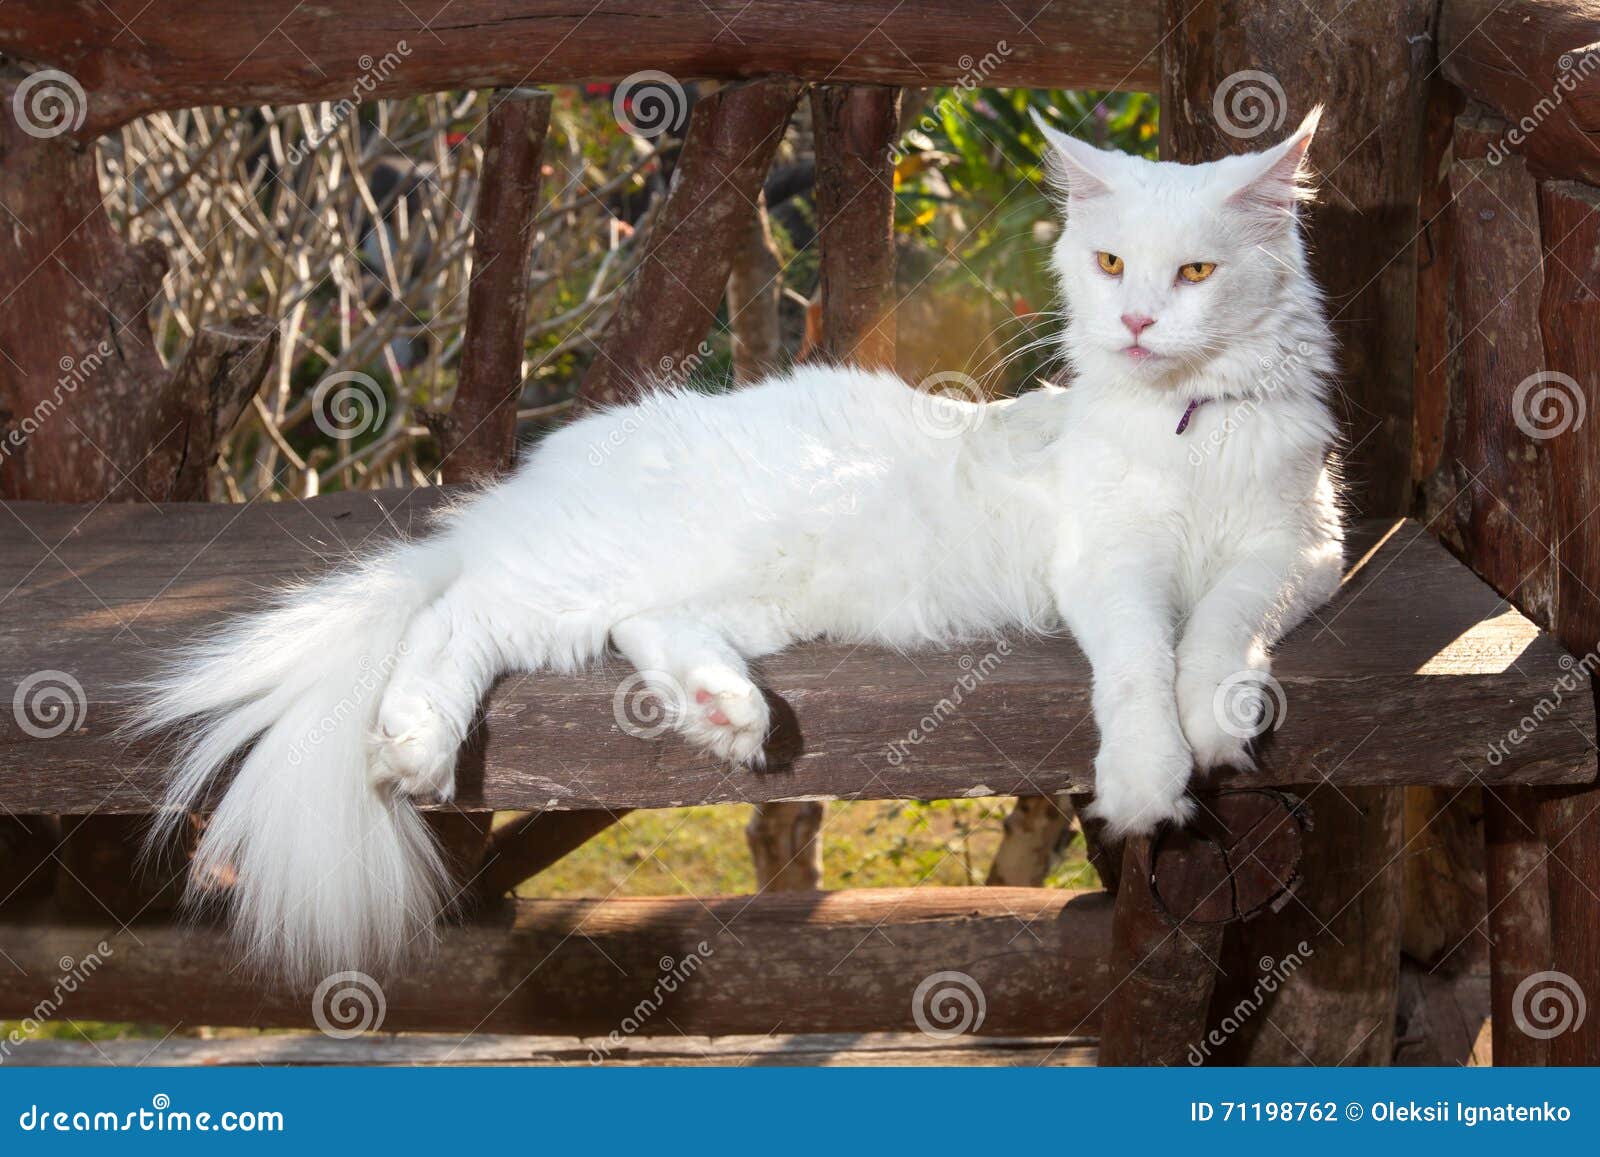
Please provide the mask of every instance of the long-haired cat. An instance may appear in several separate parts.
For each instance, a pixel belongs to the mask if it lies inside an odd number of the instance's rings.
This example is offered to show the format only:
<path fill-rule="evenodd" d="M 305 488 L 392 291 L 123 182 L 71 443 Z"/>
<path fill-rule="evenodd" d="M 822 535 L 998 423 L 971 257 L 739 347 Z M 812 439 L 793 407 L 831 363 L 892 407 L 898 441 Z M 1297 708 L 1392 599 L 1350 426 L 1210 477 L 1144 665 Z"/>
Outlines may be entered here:
<path fill-rule="evenodd" d="M 1069 630 L 1092 663 L 1098 735 L 1095 813 L 1120 834 L 1187 820 L 1191 772 L 1251 763 L 1246 743 L 1213 704 L 1225 679 L 1260 695 L 1271 645 L 1337 587 L 1342 534 L 1327 462 L 1336 428 L 1326 401 L 1334 351 L 1296 218 L 1316 112 L 1289 139 L 1265 151 L 1189 167 L 1100 151 L 1043 125 L 1066 218 L 1052 257 L 1068 312 L 1063 342 L 1072 384 L 989 405 L 923 395 L 889 374 L 808 367 L 720 396 L 673 389 L 575 422 L 539 443 L 511 477 L 453 508 L 434 533 L 293 591 L 185 649 L 149 687 L 138 725 L 149 731 L 183 727 L 187 741 L 166 793 L 169 820 L 192 808 L 225 767 L 234 770 L 196 853 L 196 879 L 229 870 L 234 920 L 258 966 L 295 977 L 394 965 L 436 918 L 444 892 L 442 861 L 411 799 L 451 797 L 456 755 L 485 692 L 500 672 L 579 669 L 612 646 L 680 708 L 675 725 L 685 738 L 731 763 L 759 767 L 770 716 L 749 661 L 812 637 L 909 649 L 1011 630 Z"/>

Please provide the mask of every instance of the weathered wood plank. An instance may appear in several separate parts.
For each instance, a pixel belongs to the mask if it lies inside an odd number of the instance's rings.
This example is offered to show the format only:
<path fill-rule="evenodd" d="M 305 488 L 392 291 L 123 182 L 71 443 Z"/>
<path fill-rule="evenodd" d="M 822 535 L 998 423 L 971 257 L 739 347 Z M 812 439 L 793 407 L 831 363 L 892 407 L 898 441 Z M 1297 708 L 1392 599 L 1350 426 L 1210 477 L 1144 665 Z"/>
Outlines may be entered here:
<path fill-rule="evenodd" d="M 339 1041 L 322 1034 L 274 1034 L 206 1040 L 173 1037 L 166 1040 L 69 1041 L 54 1039 L 31 1040 L 14 1050 L 12 1063 L 33 1066 L 206 1066 L 308 1065 L 415 1066 L 594 1066 L 600 1039 L 479 1033 L 466 1036 L 447 1034 L 371 1034 Z M 1092 1043 L 1076 1038 L 1029 1037 L 1007 1038 L 974 1037 L 934 1038 L 921 1033 L 840 1033 L 834 1034 L 636 1038 L 598 1062 L 606 1067 L 697 1066 L 904 1067 L 1093 1066 L 1097 1052 Z"/>
<path fill-rule="evenodd" d="M 351 982 L 349 1005 L 333 1000 L 344 982 L 329 984 L 319 1005 L 313 993 L 264 986 L 241 967 L 221 967 L 222 933 L 212 928 L 141 922 L 120 933 L 102 923 L 62 923 L 35 909 L 0 919 L 0 948 L 17 964 L 0 974 L 0 1018 L 26 1017 L 59 980 L 65 957 L 81 970 L 93 958 L 92 976 L 71 994 L 72 1018 L 162 1023 L 312 1027 L 318 1017 L 346 1029 L 360 988 L 374 1017 L 381 1000 L 383 1030 L 524 1032 L 603 1037 L 619 1033 L 618 1049 L 636 1036 L 830 1032 L 915 1031 L 925 1026 L 992 1036 L 1093 1034 L 1098 1028 L 1098 1010 L 1111 984 L 1109 968 L 1111 900 L 1103 894 L 1046 889 L 902 888 L 750 896 L 517 901 L 443 933 L 433 952 L 405 977 Z"/>
<path fill-rule="evenodd" d="M 393 5 L 347 0 L 292 6 L 261 0 L 210 0 L 202 5 L 159 0 L 115 14 L 95 0 L 12 0 L 0 28 L 0 52 L 74 75 L 89 95 L 83 134 L 97 134 L 149 111 L 197 106 L 352 99 L 363 79 L 385 99 L 449 89 L 619 79 L 640 70 L 663 70 L 680 78 L 741 79 L 780 73 L 806 80 L 903 85 L 953 84 L 980 69 L 984 84 L 1150 91 L 1157 85 L 1157 9 L 1149 2 L 1106 5 L 1095 0 L 1013 0 L 1010 4 L 925 0 L 898 8 L 864 0 L 654 0 L 647 6 L 623 0 L 574 5 L 551 0 L 421 0 Z"/>
<path fill-rule="evenodd" d="M 873 649 L 814 644 L 763 662 L 764 680 L 793 710 L 775 746 L 801 749 L 790 764 L 762 773 L 728 773 L 672 736 L 642 742 L 618 728 L 613 699 L 624 672 L 615 668 L 578 677 L 510 676 L 492 693 L 483 728 L 463 759 L 458 805 L 573 810 L 805 798 L 926 798 L 1090 790 L 1094 744 L 1087 663 L 1070 640 L 1015 642 L 943 725 L 925 723 L 992 644 L 908 657 Z M 0 804 L 15 812 L 148 811 L 156 798 L 161 763 L 153 745 L 127 745 L 112 733 L 131 699 L 125 684 L 147 672 L 163 649 L 252 602 L 287 578 L 306 576 L 403 531 L 420 532 L 449 490 L 350 495 L 245 507 L 193 504 L 81 507 L 19 503 L 0 508 L 0 702 L 35 701 L 52 682 L 68 687 L 69 726 L 52 737 L 53 721 L 0 710 Z M 1340 596 L 1282 646 L 1274 669 L 1288 704 L 1285 721 L 1264 743 L 1262 776 L 1222 776 L 1220 782 L 1455 783 L 1564 783 L 1593 781 L 1593 708 L 1587 697 L 1559 693 L 1562 653 L 1413 522 L 1366 523 L 1351 548 L 1352 568 Z"/>

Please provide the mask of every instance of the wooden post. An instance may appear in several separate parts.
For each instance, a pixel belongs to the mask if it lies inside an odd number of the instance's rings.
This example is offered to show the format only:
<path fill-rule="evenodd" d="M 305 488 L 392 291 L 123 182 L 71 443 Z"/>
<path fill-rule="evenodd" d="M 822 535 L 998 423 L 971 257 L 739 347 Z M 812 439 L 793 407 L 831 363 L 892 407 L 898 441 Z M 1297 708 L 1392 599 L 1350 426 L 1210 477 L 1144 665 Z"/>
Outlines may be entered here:
<path fill-rule="evenodd" d="M 1410 472 L 1416 263 L 1412 256 L 1417 234 L 1426 77 L 1432 57 L 1432 22 L 1436 5 L 1429 0 L 1350 5 L 1329 25 L 1312 9 L 1263 0 L 1163 0 L 1164 44 L 1161 133 L 1162 156 L 1188 163 L 1261 148 L 1284 137 L 1316 102 L 1327 106 L 1311 156 L 1321 187 L 1317 202 L 1304 217 L 1317 279 L 1326 293 L 1343 363 L 1340 383 L 1349 448 L 1345 469 L 1350 497 L 1361 511 L 1374 515 L 1402 512 L 1412 503 Z"/>
<path fill-rule="evenodd" d="M 1340 394 L 1349 446 L 1344 471 L 1355 507 L 1368 514 L 1401 514 L 1412 502 L 1412 391 L 1418 215 L 1426 78 L 1432 51 L 1432 0 L 1350 6 L 1330 26 L 1311 9 L 1259 0 L 1163 0 L 1162 152 L 1169 159 L 1196 162 L 1261 147 L 1281 137 L 1318 101 L 1327 106 L 1311 159 L 1322 178 L 1322 193 L 1305 218 L 1316 276 L 1327 294 L 1343 360 Z M 1395 789 L 1363 789 L 1319 809 L 1319 828 L 1308 841 L 1303 921 L 1316 936 L 1316 953 L 1289 980 L 1275 998 L 1273 1020 L 1317 1061 L 1387 1062 L 1391 1054 L 1398 985 L 1399 919 L 1401 796 Z M 1302 1063 L 1275 1032 L 1261 1035 L 1253 1059 Z M 1264 934 L 1252 926 L 1237 937 L 1244 958 L 1266 956 Z M 1321 931 L 1330 919 L 1338 942 Z M 1338 1016 L 1326 1011 L 1337 995 Z M 1361 1024 L 1351 1040 L 1346 1027 Z"/>
<path fill-rule="evenodd" d="M 1552 958 L 1546 844 L 1540 829 L 1538 792 L 1530 788 L 1485 789 L 1486 894 L 1491 976 L 1491 1021 L 1493 1064 L 1511 1067 L 1549 1064 L 1549 1040 L 1524 1032 L 1517 1024 L 1516 991 L 1526 977 L 1550 970 Z"/>
<path fill-rule="evenodd" d="M 1592 519 L 1600 498 L 1600 272 L 1600 188 L 1552 180 L 1539 186 L 1539 221 L 1546 255 L 1540 317 L 1548 371 L 1564 376 L 1546 383 L 1564 397 L 1564 406 L 1522 414 L 1548 448 L 1555 480 L 1553 540 L 1561 569 L 1556 581 L 1556 635 L 1572 654 L 1584 657 L 1572 673 L 1594 686 L 1593 674 L 1600 638 L 1600 533 Z M 1600 877 L 1600 786 L 1546 791 L 1539 796 L 1540 831 L 1550 851 L 1547 863 L 1552 961 L 1555 983 L 1580 996 L 1590 1007 L 1580 1023 L 1574 1014 L 1548 1042 L 1552 1064 L 1600 1065 L 1600 903 L 1594 892 Z"/>
<path fill-rule="evenodd" d="M 439 423 L 443 473 L 446 483 L 481 481 L 505 474 L 515 458 L 516 412 L 524 381 L 521 368 L 528 305 L 529 271 L 539 199 L 541 158 L 553 100 L 548 92 L 535 89 L 513 89 L 493 96 L 474 222 L 474 261 L 457 389 L 448 414 Z"/>
<path fill-rule="evenodd" d="M 1305 835 L 1304 884 L 1280 913 L 1240 927 L 1229 937 L 1223 958 L 1226 977 L 1218 982 L 1211 1019 L 1214 1027 L 1251 993 L 1263 971 L 1260 961 L 1282 962 L 1292 954 L 1301 961 L 1260 1009 L 1212 1053 L 1212 1061 L 1223 1064 L 1389 1064 L 1393 1054 L 1398 993 L 1403 858 L 1400 854 L 1403 821 L 1398 790 L 1331 788 L 1297 788 L 1318 807 L 1315 827 Z"/>
<path fill-rule="evenodd" d="M 1225 925 L 1285 906 L 1301 877 L 1304 832 L 1310 828 L 1309 811 L 1298 797 L 1267 789 L 1220 791 L 1200 797 L 1197 819 L 1188 829 L 1125 841 L 1112 933 L 1114 988 L 1107 1002 L 1099 1062 L 1105 1065 L 1200 1064 L 1213 1054 L 1214 1041 L 1206 1039 L 1207 1014 L 1221 967 Z"/>
<path fill-rule="evenodd" d="M 1121 872 L 1123 884 L 1116 896 L 1112 938 L 1112 974 L 1116 983 L 1105 1010 L 1099 1057 L 1101 1066 L 1181 1064 L 1205 1032 L 1207 1013 L 1222 948 L 1223 925 L 1185 926 L 1160 906 L 1150 885 L 1152 875 L 1151 840 L 1140 838 L 1126 841 Z M 1204 850 L 1195 848 L 1195 862 L 1185 864 L 1185 871 L 1210 882 L 1214 894 L 1227 871 Z"/>
<path fill-rule="evenodd" d="M 587 371 L 578 397 L 589 408 L 630 400 L 654 381 L 682 377 L 698 362 L 690 356 L 715 322 L 738 248 L 747 242 L 750 220 L 772 158 L 779 145 L 801 86 L 790 80 L 765 80 L 731 85 L 701 100 L 695 107 L 669 191 L 645 241 L 640 260 L 596 345 L 596 358 Z"/>
<path fill-rule="evenodd" d="M 1588 787 L 1542 791 L 1539 805 L 1540 831 L 1550 854 L 1545 866 L 1548 886 L 1551 967 L 1546 978 L 1524 977 L 1513 995 L 1523 1019 L 1517 1028 L 1548 1035 L 1549 1063 L 1570 1066 L 1600 1065 L 1600 1012 L 1593 1006 L 1600 1002 L 1600 902 L 1595 899 L 1594 881 L 1600 880 L 1600 789 Z"/>
<path fill-rule="evenodd" d="M 815 195 L 820 246 L 820 287 L 823 353 L 834 361 L 871 367 L 893 367 L 895 342 L 894 301 L 895 254 L 893 240 L 894 186 L 891 152 L 898 133 L 900 91 L 893 87 L 822 84 L 812 91 L 812 108 L 817 160 Z"/>
<path fill-rule="evenodd" d="M 0 497 L 64 502 L 204 499 L 204 471 L 272 360 L 277 331 L 272 320 L 251 318 L 212 327 L 195 335 L 187 359 L 173 373 L 162 367 L 146 317 L 159 292 L 168 261 L 158 241 L 130 246 L 114 232 L 102 206 L 92 147 L 42 130 L 24 117 L 0 117 L 0 244 Z M 0 83 L 0 100 L 11 110 L 17 85 Z"/>
<path fill-rule="evenodd" d="M 991 886 L 1042 886 L 1047 876 L 1054 849 L 1073 821 L 1073 808 L 1065 794 L 1050 796 L 1018 796 L 1004 822 L 1002 839 L 985 882 Z"/>
<path fill-rule="evenodd" d="M 779 369 L 783 354 L 780 311 L 783 288 L 783 279 L 780 258 L 770 227 L 764 193 L 758 197 L 756 212 L 749 223 L 744 241 L 735 254 L 728 282 L 726 304 L 731 335 L 734 376 L 737 382 L 750 382 Z"/>
<path fill-rule="evenodd" d="M 1446 214 L 1454 250 L 1446 313 L 1448 346 L 1441 354 L 1453 374 L 1438 470 L 1427 482 L 1428 509 L 1439 537 L 1483 578 L 1536 621 L 1549 628 L 1555 621 L 1556 567 L 1547 544 L 1552 528 L 1553 489 L 1548 442 L 1522 437 L 1514 425 L 1513 396 L 1518 383 L 1542 371 L 1547 361 L 1538 326 L 1543 280 L 1536 274 L 1542 263 L 1537 186 L 1520 157 L 1489 158 L 1488 152 L 1509 126 L 1476 110 L 1455 119 L 1449 177 L 1451 204 Z"/>
<path fill-rule="evenodd" d="M 821 830 L 826 817 L 826 804 L 820 801 L 780 802 L 754 804 L 744 832 L 755 870 L 758 890 L 763 892 L 820 890 L 823 886 Z"/>

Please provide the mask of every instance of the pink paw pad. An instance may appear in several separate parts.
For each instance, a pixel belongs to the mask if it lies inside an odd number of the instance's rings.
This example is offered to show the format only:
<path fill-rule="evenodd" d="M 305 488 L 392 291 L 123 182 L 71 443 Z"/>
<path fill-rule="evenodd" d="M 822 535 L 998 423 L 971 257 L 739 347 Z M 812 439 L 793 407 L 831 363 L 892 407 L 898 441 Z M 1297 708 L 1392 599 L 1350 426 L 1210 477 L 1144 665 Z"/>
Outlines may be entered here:
<path fill-rule="evenodd" d="M 707 717 L 712 723 L 721 726 L 730 726 L 730 721 L 726 713 L 719 708 L 715 708 L 708 712 Z M 709 702 L 714 698 L 712 694 L 702 687 L 696 693 L 696 702 L 703 705 Z"/>

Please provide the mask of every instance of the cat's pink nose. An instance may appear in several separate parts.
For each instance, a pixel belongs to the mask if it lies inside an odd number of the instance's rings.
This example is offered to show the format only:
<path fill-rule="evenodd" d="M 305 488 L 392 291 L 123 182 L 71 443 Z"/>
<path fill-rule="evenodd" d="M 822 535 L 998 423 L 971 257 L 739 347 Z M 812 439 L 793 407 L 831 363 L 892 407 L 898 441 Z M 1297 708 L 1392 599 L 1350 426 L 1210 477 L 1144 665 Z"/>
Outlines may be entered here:
<path fill-rule="evenodd" d="M 1133 336 L 1137 340 L 1145 329 L 1155 324 L 1155 319 L 1150 317 L 1128 314 L 1123 314 L 1120 319 Z"/>

